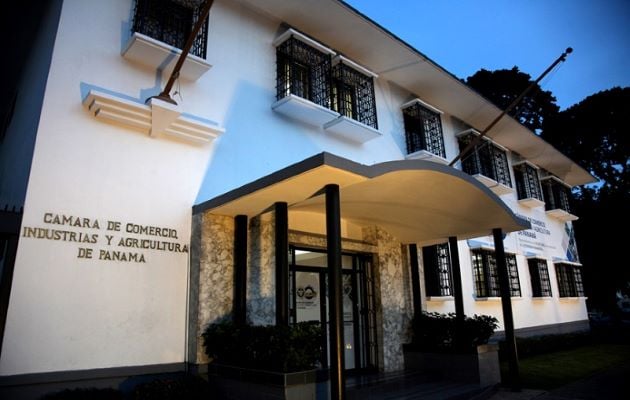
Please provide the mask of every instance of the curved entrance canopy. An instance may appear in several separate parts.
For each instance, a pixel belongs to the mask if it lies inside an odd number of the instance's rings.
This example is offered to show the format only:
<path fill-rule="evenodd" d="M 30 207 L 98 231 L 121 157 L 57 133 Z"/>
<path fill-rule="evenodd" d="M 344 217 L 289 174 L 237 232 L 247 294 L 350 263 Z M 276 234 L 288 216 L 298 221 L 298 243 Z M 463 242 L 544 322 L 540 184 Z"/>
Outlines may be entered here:
<path fill-rule="evenodd" d="M 230 216 L 245 215 L 251 217 L 266 212 L 277 202 L 287 202 L 290 210 L 325 213 L 325 200 L 322 190 L 327 184 L 338 184 L 340 189 L 341 217 L 345 220 L 363 226 L 376 225 L 382 227 L 405 244 L 452 237 L 460 239 L 489 235 L 494 228 L 500 228 L 505 232 L 527 229 L 531 227 L 527 221 L 516 216 L 499 197 L 475 179 L 454 168 L 426 161 L 416 160 L 399 160 L 367 166 L 327 153 L 316 155 L 193 207 L 194 214 L 205 212 Z"/>

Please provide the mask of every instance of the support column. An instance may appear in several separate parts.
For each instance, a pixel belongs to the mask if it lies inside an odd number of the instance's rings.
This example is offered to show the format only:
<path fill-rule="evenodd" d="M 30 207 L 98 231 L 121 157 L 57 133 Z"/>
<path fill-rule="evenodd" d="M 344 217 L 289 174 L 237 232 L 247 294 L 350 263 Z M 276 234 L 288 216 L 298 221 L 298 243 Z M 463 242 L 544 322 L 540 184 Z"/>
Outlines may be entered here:
<path fill-rule="evenodd" d="M 330 380 L 331 400 L 343 400 L 345 396 L 344 357 L 342 286 L 341 241 L 339 185 L 331 184 L 325 187 L 326 205 L 326 217 L 327 251 L 329 286 L 328 291 L 329 295 L 330 319 L 329 328 L 330 346 L 330 355 L 329 359 L 330 369 Z"/>
<path fill-rule="evenodd" d="M 411 272 L 411 280 L 414 314 L 414 318 L 418 319 L 422 313 L 421 291 L 417 247 L 418 246 L 414 243 L 409 245 L 409 253 Z"/>
<path fill-rule="evenodd" d="M 234 277 L 233 316 L 233 320 L 236 325 L 245 325 L 246 323 L 247 266 L 248 235 L 248 217 L 245 215 L 237 215 L 235 219 L 234 244 Z"/>
<path fill-rule="evenodd" d="M 276 325 L 289 325 L 289 273 L 288 240 L 288 207 L 286 202 L 278 202 L 274 204 L 275 214 L 275 258 L 276 278 L 275 282 L 276 298 Z"/>
<path fill-rule="evenodd" d="M 508 356 L 509 374 L 509 383 L 512 391 L 521 391 L 521 386 L 519 372 L 519 368 L 517 350 L 515 338 L 513 316 L 511 304 L 511 295 L 509 277 L 505 255 L 505 251 L 503 241 L 503 233 L 501 228 L 495 228 L 493 231 L 497 269 L 499 280 L 502 307 L 504 323 L 505 339 Z"/>
<path fill-rule="evenodd" d="M 460 346 L 458 338 L 462 336 L 461 333 L 463 329 L 465 317 L 463 298 L 462 280 L 461 275 L 460 260 L 458 248 L 457 237 L 449 237 L 449 251 L 453 281 L 452 284 L 455 307 L 456 318 L 455 335 L 455 346 L 458 347 Z"/>

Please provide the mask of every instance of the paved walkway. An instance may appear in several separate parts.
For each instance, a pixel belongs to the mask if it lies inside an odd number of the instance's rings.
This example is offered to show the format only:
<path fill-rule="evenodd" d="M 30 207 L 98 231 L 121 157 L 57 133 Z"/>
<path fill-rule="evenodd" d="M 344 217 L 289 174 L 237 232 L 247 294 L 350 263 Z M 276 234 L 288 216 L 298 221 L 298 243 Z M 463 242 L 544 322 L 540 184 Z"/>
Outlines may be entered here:
<path fill-rule="evenodd" d="M 603 400 L 623 400 L 630 399 L 630 363 L 625 363 L 553 390 L 547 392 L 545 391 L 525 389 L 521 392 L 512 392 L 506 389 L 501 389 L 495 394 L 488 399 L 493 400 Z"/>

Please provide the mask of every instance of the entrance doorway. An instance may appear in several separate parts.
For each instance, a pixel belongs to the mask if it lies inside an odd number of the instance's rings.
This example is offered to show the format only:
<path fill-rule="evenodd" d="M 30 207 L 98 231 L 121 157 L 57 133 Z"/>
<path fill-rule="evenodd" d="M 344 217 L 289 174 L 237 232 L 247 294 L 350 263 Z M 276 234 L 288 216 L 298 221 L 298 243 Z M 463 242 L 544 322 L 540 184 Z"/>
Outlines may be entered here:
<path fill-rule="evenodd" d="M 342 258 L 342 291 L 345 370 L 377 369 L 376 326 L 371 261 L 370 255 L 343 253 Z M 317 321 L 321 323 L 324 334 L 322 338 L 322 367 L 328 367 L 329 350 L 329 314 L 327 253 L 322 251 L 291 247 L 290 252 L 291 261 L 290 276 L 290 312 L 291 322 Z"/>

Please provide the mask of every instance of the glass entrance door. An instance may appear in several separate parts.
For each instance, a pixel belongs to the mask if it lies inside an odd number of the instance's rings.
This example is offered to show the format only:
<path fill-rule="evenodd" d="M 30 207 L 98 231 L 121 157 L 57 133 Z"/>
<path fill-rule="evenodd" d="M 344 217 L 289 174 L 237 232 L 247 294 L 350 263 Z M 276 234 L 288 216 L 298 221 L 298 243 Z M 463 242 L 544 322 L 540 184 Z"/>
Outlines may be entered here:
<path fill-rule="evenodd" d="M 346 370 L 361 369 L 375 366 L 375 362 L 370 355 L 376 341 L 369 332 L 374 330 L 369 328 L 370 320 L 373 316 L 368 305 L 374 302 L 367 299 L 368 294 L 366 277 L 366 271 L 369 266 L 369 257 L 356 254 L 343 254 L 342 259 L 342 290 L 344 347 L 345 365 Z M 329 323 L 328 283 L 327 255 L 323 252 L 292 248 L 291 252 L 290 291 L 291 317 L 292 322 L 315 321 L 321 322 L 324 333 L 322 340 L 322 347 L 324 351 L 322 357 L 322 363 L 324 367 L 328 367 Z"/>

